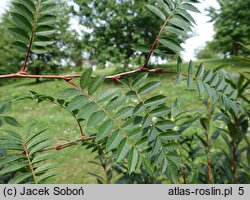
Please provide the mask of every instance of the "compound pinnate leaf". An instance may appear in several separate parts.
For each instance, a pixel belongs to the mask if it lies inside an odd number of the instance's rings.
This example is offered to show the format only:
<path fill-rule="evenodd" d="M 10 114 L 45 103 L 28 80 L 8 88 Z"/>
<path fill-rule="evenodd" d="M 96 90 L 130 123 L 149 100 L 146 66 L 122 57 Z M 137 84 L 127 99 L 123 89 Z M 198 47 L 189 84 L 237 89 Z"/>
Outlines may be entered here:
<path fill-rule="evenodd" d="M 8 184 L 20 184 L 21 183 L 27 179 L 31 177 L 32 177 L 32 173 L 30 172 L 25 172 L 27 173 L 22 173 L 17 175 L 8 182 Z"/>
<path fill-rule="evenodd" d="M 139 94 L 144 94 L 148 93 L 152 91 L 160 85 L 160 81 L 154 81 L 150 82 L 145 85 L 139 89 Z"/>
<path fill-rule="evenodd" d="M 20 0 L 14 0 L 12 1 L 23 5 L 29 9 L 30 11 L 30 12 L 34 13 L 36 11 L 36 7 L 33 1 L 34 0 L 24 0 L 26 1 Z"/>
<path fill-rule="evenodd" d="M 97 77 L 93 79 L 92 84 L 90 84 L 88 88 L 88 92 L 90 95 L 94 94 L 104 81 L 106 77 L 105 75 L 100 75 L 102 76 L 97 76 Z"/>
<path fill-rule="evenodd" d="M 179 36 L 179 35 L 187 38 L 190 36 L 184 31 L 179 28 L 178 28 L 171 26 L 166 26 L 164 30 L 167 32 L 174 33 L 174 34 Z"/>
<path fill-rule="evenodd" d="M 145 158 L 142 158 L 142 163 L 145 169 L 148 173 L 150 175 L 154 177 L 155 176 L 154 169 L 154 168 L 151 163 L 149 159 Z"/>
<path fill-rule="evenodd" d="M 175 17 L 176 18 L 172 18 L 169 20 L 169 24 L 170 23 L 175 26 L 186 31 L 187 32 L 192 31 L 191 27 L 190 29 L 190 24 L 186 21 L 183 19 L 182 19 Z"/>
<path fill-rule="evenodd" d="M 25 52 L 26 53 L 28 49 L 27 45 L 25 43 L 18 41 L 14 42 L 11 44 L 14 48 L 15 48 L 21 51 L 21 52 Z"/>
<path fill-rule="evenodd" d="M 125 158 L 125 157 L 129 152 L 131 148 L 129 142 L 128 143 L 127 139 L 123 139 L 121 143 L 118 148 L 117 153 L 117 162 L 118 162 Z"/>
<path fill-rule="evenodd" d="M 202 78 L 204 74 L 204 65 L 205 64 L 201 63 L 197 71 L 196 78 Z"/>
<path fill-rule="evenodd" d="M 203 83 L 204 82 L 206 83 L 210 81 L 213 76 L 213 71 L 212 70 L 208 70 L 204 75 L 203 79 Z"/>
<path fill-rule="evenodd" d="M 116 117 L 117 120 L 121 119 L 125 119 L 130 116 L 132 115 L 133 111 L 133 107 L 131 106 L 127 106 L 122 108 L 117 112 Z"/>
<path fill-rule="evenodd" d="M 14 22 L 17 26 L 18 27 L 22 29 L 27 32 L 31 32 L 32 30 L 32 26 L 31 24 L 25 17 L 18 13 L 12 12 L 11 11 L 11 15 Z"/>
<path fill-rule="evenodd" d="M 169 109 L 171 108 L 163 107 L 159 107 L 161 108 L 156 108 L 149 113 L 155 117 L 165 116 L 165 115 L 169 114 L 171 110 Z"/>
<path fill-rule="evenodd" d="M 49 170 L 49 171 L 44 173 L 40 176 L 39 176 L 38 180 L 37 178 L 38 183 L 44 182 L 44 181 L 57 175 L 61 173 L 60 172 L 55 170 Z"/>
<path fill-rule="evenodd" d="M 134 87 L 135 88 L 140 86 L 147 78 L 148 77 L 148 73 L 144 73 L 139 75 L 138 75 L 134 81 L 133 80 L 132 87 Z"/>
<path fill-rule="evenodd" d="M 171 10 L 167 3 L 166 3 L 162 0 L 157 0 L 157 2 L 162 9 L 163 7 L 164 12 L 169 15 L 171 12 Z"/>
<path fill-rule="evenodd" d="M 142 102 L 137 105 L 136 106 L 134 109 L 133 114 L 133 115 L 137 116 L 142 114 L 145 110 L 147 108 L 145 106 Z"/>
<path fill-rule="evenodd" d="M 175 123 L 169 120 L 163 120 L 165 121 L 160 121 L 156 122 L 155 126 L 161 130 L 164 131 L 171 129 L 172 129 L 177 125 Z"/>
<path fill-rule="evenodd" d="M 129 172 L 130 174 L 135 171 L 136 166 L 138 161 L 138 157 L 139 158 L 137 150 L 133 147 L 130 151 L 128 158 L 128 166 Z"/>
<path fill-rule="evenodd" d="M 175 52 L 179 52 L 183 50 L 179 43 L 172 39 L 168 39 L 164 38 L 166 39 L 160 39 L 159 42 L 160 43 L 165 47 Z"/>
<path fill-rule="evenodd" d="M 15 9 L 15 11 L 25 17 L 28 21 L 32 21 L 34 20 L 34 16 L 32 12 L 24 5 L 20 3 L 18 3 L 14 1 L 13 0 L 12 4 Z"/>
<path fill-rule="evenodd" d="M 2 166 L 6 164 L 14 162 L 21 159 L 25 158 L 25 155 L 21 155 L 23 154 L 19 155 L 10 155 L 7 157 L 0 159 L 0 166 Z"/>
<path fill-rule="evenodd" d="M 202 95 L 204 91 L 204 87 L 202 82 L 199 80 L 197 82 L 197 87 L 200 95 Z"/>
<path fill-rule="evenodd" d="M 97 142 L 103 139 L 109 135 L 113 129 L 114 128 L 113 124 L 111 120 L 107 120 L 107 121 L 103 123 L 100 127 L 98 132 L 96 136 L 96 140 Z"/>
<path fill-rule="evenodd" d="M 217 92 L 218 91 L 221 91 L 225 88 L 226 84 L 224 77 L 223 80 L 222 78 L 216 87 Z"/>
<path fill-rule="evenodd" d="M 194 71 L 194 65 L 192 61 L 192 59 L 189 63 L 188 72 L 189 75 L 192 75 Z"/>
<path fill-rule="evenodd" d="M 5 116 L 4 119 L 6 122 L 8 124 L 12 126 L 21 127 L 21 125 L 15 118 L 7 116 Z"/>
<path fill-rule="evenodd" d="M 43 150 L 53 145 L 53 142 L 49 140 L 50 141 L 43 142 L 37 145 L 33 148 L 32 149 L 29 153 L 30 153 L 30 155 L 34 154 Z"/>
<path fill-rule="evenodd" d="M 162 95 L 158 95 L 158 96 L 153 97 L 145 101 L 144 105 L 147 107 L 151 107 L 160 105 L 165 103 L 167 98 L 166 97 Z"/>
<path fill-rule="evenodd" d="M 88 101 L 87 97 L 82 95 L 79 95 L 75 97 L 66 105 L 66 109 L 69 111 L 79 110 L 88 103 Z"/>
<path fill-rule="evenodd" d="M 118 95 L 121 89 L 119 88 L 110 88 L 100 94 L 98 97 L 97 101 L 100 102 L 105 101 L 115 96 L 116 95 Z"/>
<path fill-rule="evenodd" d="M 118 147 L 122 139 L 122 135 L 120 131 L 118 130 L 116 130 L 110 137 L 107 142 L 106 147 L 107 151 L 110 151 Z"/>
<path fill-rule="evenodd" d="M 166 20 L 166 16 L 161 12 L 163 11 L 160 11 L 157 7 L 150 5 L 147 4 L 146 7 L 152 12 L 164 21 Z"/>
<path fill-rule="evenodd" d="M 219 82 L 220 78 L 219 80 L 219 76 L 218 73 L 215 73 L 212 78 L 211 81 L 210 86 L 212 87 L 216 86 Z"/>
<path fill-rule="evenodd" d="M 194 83 L 194 81 L 192 77 L 188 77 L 187 82 L 188 88 L 191 89 Z"/>
<path fill-rule="evenodd" d="M 12 28 L 9 29 L 11 33 L 14 37 L 16 41 L 14 43 L 16 48 L 23 51 L 28 55 L 31 52 L 35 54 L 44 54 L 48 52 L 44 47 L 51 46 L 55 42 L 50 38 L 46 36 L 50 36 L 56 32 L 54 28 L 56 21 L 56 15 L 57 11 L 55 9 L 51 9 L 52 7 L 56 7 L 57 2 L 47 1 L 37 1 L 36 3 L 32 0 L 13 0 L 11 4 L 12 5 L 10 14 L 11 12 L 12 19 L 14 23 Z M 41 41 L 41 36 L 43 38 Z"/>
<path fill-rule="evenodd" d="M 32 52 L 38 55 L 48 53 L 48 51 L 41 47 L 42 48 L 34 47 L 36 48 L 32 48 Z"/>
<path fill-rule="evenodd" d="M 80 83 L 81 88 L 84 89 L 90 84 L 91 78 L 91 77 L 93 70 L 92 68 L 88 68 L 81 76 Z"/>
<path fill-rule="evenodd" d="M 42 172 L 46 172 L 47 170 L 56 169 L 54 168 L 58 167 L 59 164 L 57 163 L 50 162 L 43 164 L 36 168 L 34 172 L 37 174 L 41 173 Z"/>
<path fill-rule="evenodd" d="M 14 38 L 20 39 L 25 42 L 27 43 L 25 44 L 27 44 L 30 38 L 29 37 L 29 36 L 26 31 L 23 30 L 17 27 L 13 28 L 9 28 L 8 31 L 12 34 Z"/>
<path fill-rule="evenodd" d="M 12 172 L 14 172 L 21 169 L 25 167 L 27 167 L 28 163 L 28 161 L 21 161 L 23 162 L 18 162 L 10 165 L 8 168 L 4 168 L 0 170 L 0 176 L 2 176 Z"/>
<path fill-rule="evenodd" d="M 97 125 L 102 122 L 105 118 L 106 115 L 105 114 L 103 111 L 98 111 L 94 113 L 93 113 L 90 117 L 88 121 L 87 126 L 90 127 Z"/>
<path fill-rule="evenodd" d="M 188 10 L 193 12 L 200 13 L 200 12 L 196 7 L 189 3 L 184 3 L 180 5 L 180 9 L 181 8 L 185 10 Z"/>

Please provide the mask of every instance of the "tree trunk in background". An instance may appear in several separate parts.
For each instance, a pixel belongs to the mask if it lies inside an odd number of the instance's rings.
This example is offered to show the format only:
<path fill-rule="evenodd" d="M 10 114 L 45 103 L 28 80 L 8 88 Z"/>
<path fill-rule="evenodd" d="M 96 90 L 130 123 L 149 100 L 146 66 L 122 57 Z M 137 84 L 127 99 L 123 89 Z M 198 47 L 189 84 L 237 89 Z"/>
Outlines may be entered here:
<path fill-rule="evenodd" d="M 41 68 L 39 67 L 37 67 L 34 69 L 35 73 L 35 74 L 40 75 L 41 71 Z M 40 83 L 40 79 L 38 77 L 36 80 L 36 83 Z"/>

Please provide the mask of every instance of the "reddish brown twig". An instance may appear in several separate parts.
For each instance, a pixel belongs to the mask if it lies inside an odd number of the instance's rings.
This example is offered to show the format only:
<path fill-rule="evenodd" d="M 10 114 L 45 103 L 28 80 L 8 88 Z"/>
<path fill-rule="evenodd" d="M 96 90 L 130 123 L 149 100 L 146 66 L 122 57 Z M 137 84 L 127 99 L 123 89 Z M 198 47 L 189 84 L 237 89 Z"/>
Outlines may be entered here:
<path fill-rule="evenodd" d="M 32 28 L 32 31 L 30 39 L 29 44 L 28 50 L 26 54 L 23 66 L 21 69 L 21 73 L 24 73 L 25 72 L 29 57 L 32 47 L 33 43 L 34 35 L 35 37 L 35 32 L 37 24 L 38 15 L 40 8 L 41 4 L 41 0 L 38 0 L 36 10 L 34 21 Z"/>
<path fill-rule="evenodd" d="M 65 79 L 63 80 L 70 79 L 79 78 L 82 76 L 80 75 L 31 75 L 24 73 L 19 73 L 21 72 L 13 74 L 0 75 L 0 79 L 11 78 L 23 78 L 28 79 L 26 78 L 33 79 L 41 78 L 48 79 Z"/>
<path fill-rule="evenodd" d="M 233 173 L 232 173 L 233 175 L 233 184 L 237 184 L 237 162 L 236 147 L 236 143 L 237 142 L 233 141 L 233 150 L 232 154 L 233 154 L 232 162 L 232 166 L 233 170 L 232 169 Z"/>
<path fill-rule="evenodd" d="M 55 150 L 61 150 L 71 146 L 75 145 L 79 142 L 87 140 L 93 139 L 96 137 L 94 136 L 92 137 L 82 137 L 73 141 L 62 143 L 64 144 L 59 144 L 55 146 L 50 147 L 45 149 L 44 151 Z"/>
<path fill-rule="evenodd" d="M 25 144 L 23 144 L 24 151 L 22 152 L 25 154 L 29 164 L 30 171 L 31 171 L 34 182 L 37 184 L 36 176 L 34 170 L 33 163 L 32 165 L 31 158 L 29 152 L 27 148 L 27 145 Z"/>
<path fill-rule="evenodd" d="M 49 102 L 65 110 L 69 113 L 70 113 L 72 117 L 73 117 L 77 124 L 80 130 L 80 137 L 86 137 L 86 135 L 84 133 L 82 126 L 80 122 L 72 111 L 67 111 L 66 107 L 65 107 L 62 105 L 53 101 L 46 100 Z"/>
<path fill-rule="evenodd" d="M 69 81 L 76 78 L 80 78 L 81 76 L 80 74 L 70 75 L 30 75 L 26 73 L 22 73 L 21 72 L 13 74 L 0 75 L 0 79 L 13 78 L 33 79 L 41 78 L 46 79 L 61 79 Z M 105 79 L 113 79 L 117 78 L 119 79 L 123 77 L 128 75 L 132 75 L 139 72 L 146 71 L 150 73 L 156 73 L 163 72 L 164 70 L 163 68 L 149 69 L 151 70 L 147 69 L 144 68 L 143 70 L 141 69 L 132 70 L 127 72 L 117 74 L 105 77 L 107 78 Z"/>
<path fill-rule="evenodd" d="M 141 68 L 144 69 L 142 68 L 147 68 L 148 63 L 154 51 L 161 36 L 163 31 L 171 17 L 171 14 L 165 21 L 163 25 L 162 26 L 161 31 L 160 29 L 159 33 L 156 38 L 151 48 L 146 60 L 144 64 Z"/>

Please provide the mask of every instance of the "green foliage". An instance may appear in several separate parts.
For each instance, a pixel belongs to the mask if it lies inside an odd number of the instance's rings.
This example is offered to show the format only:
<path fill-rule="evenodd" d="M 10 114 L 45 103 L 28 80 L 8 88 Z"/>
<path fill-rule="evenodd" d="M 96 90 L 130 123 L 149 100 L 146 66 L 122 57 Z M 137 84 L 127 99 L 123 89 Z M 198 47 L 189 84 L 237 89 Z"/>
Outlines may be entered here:
<path fill-rule="evenodd" d="M 230 85 L 231 84 L 226 82 L 226 75 L 222 72 L 224 71 L 217 71 L 209 70 L 205 71 L 203 63 L 201 63 L 197 70 L 195 78 L 193 75 L 194 71 L 194 67 L 192 61 L 190 61 L 190 63 L 188 67 L 188 74 L 184 74 L 187 78 L 187 82 L 188 88 L 192 88 L 193 86 L 193 82 L 196 81 L 197 85 L 197 89 L 199 93 L 201 96 L 205 93 L 214 103 L 219 103 L 220 107 L 225 109 L 226 110 L 233 110 L 233 112 L 238 113 L 242 111 L 242 107 L 239 104 L 236 99 L 237 97 L 237 91 Z M 180 81 L 183 74 L 182 75 L 182 66 L 181 68 L 182 62 L 180 58 L 178 59 L 177 68 L 178 73 L 177 78 L 178 83 Z"/>
<path fill-rule="evenodd" d="M 46 152 L 45 150 L 52 145 L 51 139 L 43 134 L 44 130 L 36 131 L 30 127 L 28 133 L 24 139 L 17 133 L 13 131 L 6 131 L 6 136 L 1 136 L 0 141 L 0 145 L 2 150 L 11 150 L 11 153 L 0 158 L 0 176 L 4 176 L 9 174 L 13 174 L 13 177 L 7 182 L 13 184 L 26 183 L 45 183 L 48 179 L 53 177 L 58 174 L 58 171 L 54 168 L 58 167 L 58 164 L 53 162 L 48 162 L 52 157 L 51 153 Z"/>
<path fill-rule="evenodd" d="M 209 42 L 207 42 L 205 46 L 205 47 L 197 49 L 195 53 L 196 58 L 200 60 L 203 59 L 210 59 L 219 58 L 219 57 L 218 53 L 216 53 L 213 47 L 213 44 Z"/>
<path fill-rule="evenodd" d="M 151 43 L 158 31 L 160 24 L 158 20 L 148 12 L 145 12 L 145 3 L 152 3 L 154 0 L 138 1 L 140 0 L 132 1 L 127 0 L 123 1 L 103 0 L 73 0 L 78 5 L 80 9 L 73 12 L 79 19 L 80 24 L 88 28 L 88 31 L 84 31 L 82 40 L 80 41 L 82 49 L 90 53 L 90 59 L 98 62 L 103 68 L 106 61 L 127 66 L 130 61 L 130 58 L 136 57 L 132 48 L 135 44 L 142 43 Z M 88 45 L 84 44 L 88 43 Z"/>
<path fill-rule="evenodd" d="M 33 42 L 40 42 L 35 39 L 39 38 L 43 41 L 41 42 L 47 41 L 51 44 L 46 47 L 40 47 L 45 49 L 46 53 L 37 55 L 31 53 L 28 58 L 29 58 L 27 63 L 29 66 L 28 71 L 32 74 L 39 74 L 43 73 L 45 74 L 49 73 L 58 74 L 61 69 L 63 64 L 67 64 L 67 66 L 71 66 L 78 62 L 78 55 L 73 48 L 77 49 L 78 41 L 76 38 L 76 31 L 70 29 L 70 8 L 66 1 L 64 0 L 59 2 L 53 2 L 60 6 L 60 12 L 56 11 L 52 13 L 47 13 L 48 14 L 56 15 L 58 16 L 53 24 L 49 25 L 44 25 L 37 29 Z M 14 10 L 18 9 L 21 12 L 18 7 L 19 3 L 17 5 L 9 8 L 1 17 L 0 28 L 1 32 L 0 57 L 0 74 L 16 73 L 20 65 L 24 65 L 25 56 L 22 52 L 12 45 L 13 41 L 18 41 L 26 44 L 25 50 L 29 45 L 30 33 L 26 34 L 25 33 L 26 37 L 21 35 L 22 32 L 18 32 L 20 28 L 18 28 L 12 19 L 11 14 L 12 11 L 19 12 Z M 49 10 L 50 9 L 57 9 L 53 6 L 52 1 L 47 3 L 43 0 L 44 4 L 50 4 L 45 7 Z M 33 24 L 33 20 L 27 16 L 30 20 L 29 23 Z M 46 11 L 42 13 L 38 16 L 46 15 Z M 23 3 L 27 6 L 29 5 L 26 2 Z M 1 81 L 1 83 L 6 83 L 6 81 Z M 51 43 L 54 41 L 57 41 L 52 44 Z M 35 3 L 39 1 L 33 1 Z M 22 4 L 21 7 L 25 7 Z M 27 54 L 27 51 L 23 52 Z M 36 48 L 33 44 L 32 46 Z M 25 16 L 25 12 L 23 15 Z"/>
<path fill-rule="evenodd" d="M 12 2 L 11 16 L 14 23 L 13 28 L 9 28 L 10 33 L 13 35 L 16 41 L 12 44 L 22 52 L 26 53 L 30 51 L 36 54 L 43 54 L 47 52 L 46 47 L 50 46 L 54 43 L 51 37 L 56 31 L 53 26 L 56 21 L 56 17 L 55 13 L 56 13 L 58 9 L 58 5 L 54 1 L 42 0 L 37 1 L 31 0 L 24 1 L 16 0 Z"/>
<path fill-rule="evenodd" d="M 226 78 L 226 82 L 230 84 L 237 92 L 236 98 L 242 105 L 245 112 L 239 113 L 237 114 L 230 110 L 225 111 L 224 109 L 217 110 L 208 98 L 204 103 L 206 107 L 206 113 L 199 119 L 200 131 L 188 136 L 184 136 L 180 142 L 181 142 L 185 150 L 188 154 L 187 157 L 190 161 L 185 164 L 187 167 L 184 176 L 192 172 L 194 175 L 195 179 L 191 178 L 197 183 L 214 183 L 218 184 L 229 183 L 249 183 L 249 176 L 248 172 L 249 168 L 249 164 L 246 158 L 248 155 L 249 147 L 249 139 L 247 135 L 249 127 L 249 108 L 246 96 L 247 94 L 245 89 L 242 90 L 242 87 L 248 87 L 249 81 L 242 75 L 236 77 L 232 77 L 227 74 Z M 198 164 L 195 167 L 189 162 L 194 162 Z M 206 158 L 206 164 L 202 160 Z"/>
<path fill-rule="evenodd" d="M 147 8 L 164 22 L 166 23 L 163 28 L 164 28 L 163 34 L 159 40 L 159 44 L 155 52 L 157 54 L 162 55 L 179 53 L 182 49 L 181 44 L 189 37 L 188 33 L 192 32 L 192 28 L 195 23 L 195 21 L 191 15 L 188 11 L 195 12 L 199 12 L 199 10 L 193 5 L 190 3 L 195 3 L 195 1 L 192 2 L 188 1 L 179 1 L 175 3 L 171 0 L 167 1 L 158 0 L 156 6 L 151 5 L 147 5 Z M 147 52 L 144 47 L 142 52 Z M 150 48 L 148 47 L 148 53 Z"/>
<path fill-rule="evenodd" d="M 238 2 L 223 0 L 219 0 L 218 2 L 220 6 L 219 10 L 213 9 L 215 8 L 210 8 L 209 15 L 211 19 L 215 24 L 215 32 L 216 32 L 214 41 L 212 43 L 213 50 L 217 52 L 226 55 L 224 56 L 231 55 L 237 56 L 243 54 L 247 55 L 247 52 L 240 46 L 238 42 L 246 44 L 250 41 L 250 31 L 249 24 L 250 16 L 248 10 L 250 3 L 249 1 L 241 0 L 236 1 Z"/>
<path fill-rule="evenodd" d="M 136 161 L 132 161 L 138 159 L 138 154 L 135 148 L 132 148 L 128 156 L 128 166 L 123 162 L 116 162 L 116 155 L 114 154 L 110 155 L 101 153 L 101 160 L 99 155 L 97 158 L 101 162 L 90 162 L 92 163 L 101 167 L 102 167 L 105 174 L 105 177 L 96 176 L 98 183 L 115 183 L 122 184 L 120 183 L 135 184 L 133 183 L 142 184 L 157 184 L 165 182 L 170 183 L 178 182 L 179 178 L 179 165 L 177 168 L 176 164 L 181 162 L 181 158 L 177 156 L 173 153 L 168 155 L 170 159 L 165 164 L 163 161 L 163 166 L 153 170 L 150 166 L 150 162 L 147 158 L 142 160 L 143 165 L 135 170 L 136 166 Z M 174 152 L 180 146 L 171 142 L 180 138 L 182 133 L 190 127 L 199 117 L 193 114 L 186 118 L 186 113 L 177 113 L 177 109 L 176 107 L 178 103 L 176 101 L 169 109 L 168 107 L 168 112 L 165 112 L 165 115 L 172 118 L 176 123 L 178 127 L 178 134 L 174 131 L 165 134 L 159 138 L 170 141 L 164 145 L 170 151 Z M 96 144 L 88 144 L 89 148 L 93 148 L 93 151 L 98 151 L 100 154 L 100 149 L 105 149 L 105 146 L 101 146 L 97 147 Z M 154 131 L 151 131 L 149 138 L 150 144 L 157 136 L 151 134 L 157 134 L 155 129 Z M 166 124 L 160 123 L 158 125 L 162 126 L 161 128 L 168 126 L 169 128 L 175 124 L 167 122 Z M 164 165 L 167 165 L 167 171 L 163 174 L 166 176 L 161 176 Z M 121 142 L 120 149 L 118 146 L 118 151 L 124 147 L 124 142 Z M 156 163 L 160 157 L 164 157 L 164 154 L 161 154 L 157 159 Z M 113 176 L 116 172 L 119 176 L 117 178 Z M 135 80 L 137 81 L 143 75 L 141 75 Z M 156 150 L 155 146 L 152 151 Z M 145 139 L 142 143 L 146 143 Z M 160 142 L 158 139 L 156 141 Z M 143 115 L 143 113 L 140 114 Z"/>
<path fill-rule="evenodd" d="M 0 74 L 12 73 L 16 72 L 17 68 L 17 66 L 19 66 L 22 59 L 23 59 L 23 55 L 19 53 L 19 51 L 11 46 L 12 38 L 11 38 L 9 33 L 6 29 L 11 23 L 10 18 L 8 14 L 4 14 L 1 16 L 0 25 L 1 36 L 0 45 Z M 7 81 L 2 81 L 1 79 L 0 84 L 2 84 Z"/>
<path fill-rule="evenodd" d="M 247 63 L 250 63 L 250 59 L 247 57 L 234 56 L 233 58 L 240 61 Z M 249 45 L 245 45 L 241 43 L 237 43 L 240 45 L 249 53 L 250 49 L 250 46 Z"/>
<path fill-rule="evenodd" d="M 122 61 L 122 64 L 128 65 L 130 59 L 137 56 L 137 52 L 147 53 L 150 49 L 150 44 L 152 44 L 154 39 L 157 34 L 159 28 L 162 24 L 161 20 L 166 20 L 168 16 L 174 17 L 171 21 L 172 25 L 169 24 L 166 28 L 165 38 L 163 39 L 165 46 L 161 44 L 155 53 L 160 56 L 166 56 L 166 54 L 173 54 L 182 50 L 180 43 L 183 43 L 189 36 L 183 30 L 183 23 L 190 32 L 190 22 L 195 23 L 188 11 L 197 11 L 194 6 L 190 4 L 190 1 L 185 1 L 176 5 L 172 0 L 168 2 L 161 1 L 157 1 L 157 6 L 154 6 L 155 1 L 149 0 L 143 2 L 138 0 L 134 1 L 125 0 L 125 1 L 100 0 L 90 1 L 75 0 L 81 9 L 74 14 L 80 17 L 82 25 L 88 27 L 90 30 L 84 33 L 84 41 L 88 42 L 88 46 L 84 47 L 90 54 L 91 59 L 95 59 L 102 63 L 109 61 L 115 63 Z M 149 11 L 150 12 L 145 11 L 145 3 Z M 152 15 L 150 11 L 152 11 L 157 16 Z M 179 22 L 180 26 L 175 26 Z M 197 1 L 191 1 L 192 3 Z M 179 21 L 175 23 L 176 20 Z"/>
<path fill-rule="evenodd" d="M 97 98 L 93 96 L 104 79 L 102 75 L 91 80 L 96 84 L 90 84 L 86 86 L 85 82 L 90 80 L 85 79 L 87 73 L 91 78 L 91 70 L 85 70 L 80 81 L 83 90 L 81 95 L 77 94 L 72 95 L 72 91 L 68 90 L 64 92 L 64 96 L 68 96 L 72 100 L 60 99 L 60 106 L 73 113 L 77 120 L 84 122 L 86 126 L 85 132 L 90 136 L 96 136 L 92 143 L 104 146 L 107 153 L 111 151 L 115 153 L 116 162 L 127 160 L 128 169 L 131 174 L 133 172 L 142 165 L 149 174 L 154 175 L 154 168 L 161 168 L 161 173 L 164 174 L 170 161 L 174 162 L 176 167 L 178 166 L 177 160 L 178 156 L 176 149 L 178 146 L 174 141 L 179 137 L 175 123 L 166 117 L 169 110 L 165 105 L 166 97 L 162 95 L 156 95 L 147 99 L 144 95 L 152 91 L 161 84 L 158 81 L 146 82 L 147 74 L 137 76 L 131 84 L 125 80 L 122 81 L 127 89 L 127 93 L 122 92 L 117 89 L 109 89 L 100 93 Z M 59 100 L 32 92 L 32 97 L 40 102 L 47 100 L 55 103 L 59 103 Z M 133 98 L 137 98 L 136 103 L 132 103 Z M 160 112 L 161 116 L 156 114 Z"/>
<path fill-rule="evenodd" d="M 7 116 L 6 113 L 10 110 L 11 104 L 10 102 L 0 102 L 0 129 L 4 122 L 5 123 L 6 123 L 11 126 L 17 127 L 21 127 L 21 124 L 14 118 L 10 116 Z"/>

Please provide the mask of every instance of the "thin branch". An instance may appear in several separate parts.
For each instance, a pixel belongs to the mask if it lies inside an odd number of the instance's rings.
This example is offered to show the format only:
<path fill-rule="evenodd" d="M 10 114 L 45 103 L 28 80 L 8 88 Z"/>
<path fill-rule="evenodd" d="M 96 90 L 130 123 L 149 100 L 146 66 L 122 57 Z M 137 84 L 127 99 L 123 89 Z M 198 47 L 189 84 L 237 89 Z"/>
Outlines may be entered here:
<path fill-rule="evenodd" d="M 162 26 L 161 31 L 160 29 L 159 33 L 156 38 L 152 46 L 150 51 L 144 64 L 142 67 L 142 68 L 146 68 L 151 57 L 155 49 L 160 38 L 162 33 L 168 22 L 172 16 L 170 14 L 168 18 L 167 18 Z"/>
<path fill-rule="evenodd" d="M 81 124 L 80 123 L 80 122 L 74 114 L 73 112 L 69 111 L 67 111 L 65 107 L 55 102 L 46 100 L 51 103 L 52 103 L 57 106 L 58 106 L 66 111 L 70 113 L 75 120 L 80 130 L 81 137 L 86 137 L 86 135 L 85 135 Z"/>
<path fill-rule="evenodd" d="M 33 40 L 35 36 L 35 31 L 37 24 L 38 15 L 40 8 L 41 4 L 41 0 L 38 0 L 37 6 L 36 8 L 36 12 L 34 20 L 34 25 L 33 23 L 32 29 L 31 38 L 30 38 L 28 50 L 24 61 L 23 67 L 21 69 L 21 73 L 25 72 L 29 56 L 29 54 L 30 54 L 33 43 Z"/>
<path fill-rule="evenodd" d="M 94 136 L 92 137 L 82 137 L 73 141 L 62 143 L 64 144 L 59 144 L 55 146 L 50 147 L 45 149 L 44 151 L 55 150 L 60 150 L 70 147 L 74 145 L 77 145 L 77 143 L 83 141 L 91 139 L 93 139 L 96 137 Z"/>
<path fill-rule="evenodd" d="M 79 120 L 77 118 L 72 112 L 70 112 L 76 121 L 80 130 L 81 137 L 85 137 L 85 135 L 82 127 Z"/>
<path fill-rule="evenodd" d="M 70 80 L 75 78 L 79 78 L 82 76 L 80 75 L 30 75 L 26 73 L 14 73 L 16 74 L 12 74 L 0 75 L 0 79 L 11 78 L 16 78 L 33 79 L 41 78 L 48 79 L 59 79 Z"/>
<path fill-rule="evenodd" d="M 33 165 L 31 161 L 30 155 L 28 149 L 27 150 L 27 145 L 25 144 L 23 144 L 24 150 L 23 154 L 24 153 L 25 154 L 28 161 L 30 170 L 32 174 L 33 179 L 36 185 L 37 184 L 38 184 L 34 170 Z"/>
<path fill-rule="evenodd" d="M 209 184 L 212 184 L 213 182 L 213 178 L 211 162 L 211 156 L 210 152 L 211 148 L 210 150 L 211 145 L 210 134 L 211 118 L 211 101 L 209 97 L 207 100 L 206 106 L 207 112 L 207 116 L 208 122 L 205 132 L 206 136 L 207 148 L 207 162 L 208 172 Z"/>
<path fill-rule="evenodd" d="M 232 172 L 233 178 L 233 184 L 237 184 L 237 161 L 236 148 L 237 150 L 236 145 L 237 147 L 235 140 L 233 142 L 232 157 L 232 165 L 233 171 L 232 169 L 233 174 Z"/>
<path fill-rule="evenodd" d="M 58 79 L 71 80 L 76 78 L 80 78 L 81 76 L 80 74 L 72 75 L 30 75 L 26 73 L 19 73 L 21 72 L 13 74 L 0 75 L 0 79 L 11 78 L 17 78 L 34 79 L 40 78 L 49 79 Z M 139 72 L 143 71 L 147 71 L 150 72 L 155 73 L 160 71 L 160 68 L 155 69 L 149 70 L 143 69 L 145 70 L 138 69 L 126 72 L 113 75 L 109 76 L 106 77 L 106 79 L 118 79 L 127 75 L 132 75 Z"/>
<path fill-rule="evenodd" d="M 69 81 L 76 78 L 80 78 L 81 76 L 80 74 L 70 75 L 30 75 L 26 73 L 19 73 L 21 72 L 13 74 L 0 75 L 0 79 L 14 78 L 31 79 L 38 79 L 36 78 L 45 79 L 62 79 L 68 81 Z M 123 77 L 135 74 L 140 72 L 157 73 L 164 73 L 173 74 L 175 75 L 180 74 L 179 72 L 171 71 L 166 70 L 168 69 L 161 68 L 157 68 L 153 69 L 143 68 L 144 69 L 139 69 L 133 70 L 126 72 L 108 76 L 107 75 L 106 79 L 111 79 L 116 80 Z M 188 77 L 190 77 L 190 75 L 183 73 L 181 73 L 183 76 Z"/>
<path fill-rule="evenodd" d="M 106 79 L 113 79 L 117 81 L 118 80 L 123 77 L 128 75 L 132 75 L 136 73 L 143 71 L 139 68 L 140 69 L 133 70 L 126 72 L 115 74 L 116 75 L 107 76 Z"/>
<path fill-rule="evenodd" d="M 102 110 L 105 114 L 113 123 L 116 127 L 117 128 L 121 131 L 124 137 L 124 138 L 129 139 L 126 133 L 120 124 L 117 124 L 115 118 L 111 116 L 109 112 L 101 105 L 90 95 L 78 85 L 73 82 L 71 80 L 67 81 L 67 82 L 76 88 L 84 95 L 89 98 L 89 100 L 93 102 L 98 106 L 100 110 Z M 143 157 L 142 153 L 137 147 L 130 143 L 130 145 L 134 147 L 140 156 Z"/>
<path fill-rule="evenodd" d="M 31 51 L 32 44 L 34 35 L 33 36 L 33 32 L 32 31 L 32 35 L 30 39 L 29 46 L 27 53 L 25 58 L 24 63 L 21 69 L 21 72 L 25 72 L 28 60 L 29 56 L 29 55 Z"/>

